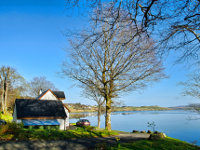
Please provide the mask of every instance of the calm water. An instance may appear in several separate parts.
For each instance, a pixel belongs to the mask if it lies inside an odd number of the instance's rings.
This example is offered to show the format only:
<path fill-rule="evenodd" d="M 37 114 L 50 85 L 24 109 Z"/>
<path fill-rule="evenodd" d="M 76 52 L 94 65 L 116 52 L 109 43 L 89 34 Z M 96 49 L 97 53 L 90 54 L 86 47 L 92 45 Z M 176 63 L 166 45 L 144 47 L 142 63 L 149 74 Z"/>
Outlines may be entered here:
<path fill-rule="evenodd" d="M 152 130 L 152 128 L 148 127 L 148 122 L 155 122 L 155 130 L 166 133 L 169 136 L 175 138 L 192 143 L 199 145 L 200 145 L 200 115 L 196 112 L 192 111 L 176 110 L 171 110 L 169 111 L 140 111 L 118 112 L 113 112 L 112 115 L 111 119 L 112 127 L 113 130 L 117 130 L 130 132 L 133 130 Z M 74 116 L 78 115 L 77 118 L 70 119 L 70 123 L 74 123 L 75 122 L 80 118 L 86 118 L 90 120 L 91 124 L 91 125 L 96 126 L 97 124 L 97 118 L 96 113 L 78 113 Z M 101 117 L 101 127 L 104 128 L 105 122 L 104 124 L 105 118 L 104 114 Z M 74 113 L 70 114 L 73 118 Z"/>

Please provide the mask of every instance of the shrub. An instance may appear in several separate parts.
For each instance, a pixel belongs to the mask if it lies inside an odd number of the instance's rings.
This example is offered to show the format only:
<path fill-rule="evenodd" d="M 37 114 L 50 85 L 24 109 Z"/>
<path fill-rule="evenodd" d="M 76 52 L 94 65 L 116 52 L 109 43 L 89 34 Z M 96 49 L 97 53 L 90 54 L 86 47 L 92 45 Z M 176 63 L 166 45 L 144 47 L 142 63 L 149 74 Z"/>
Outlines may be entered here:
<path fill-rule="evenodd" d="M 166 138 L 166 135 L 163 133 L 154 133 L 150 135 L 149 139 L 152 140 L 157 140 Z"/>
<path fill-rule="evenodd" d="M 0 118 L 1 120 L 5 120 L 7 122 L 12 122 L 13 118 L 11 114 L 4 114 L 0 113 Z"/>
<path fill-rule="evenodd" d="M 6 125 L 1 125 L 0 132 L 0 136 L 4 134 L 8 131 L 9 127 L 8 124 L 4 124 Z"/>
<path fill-rule="evenodd" d="M 18 136 L 23 128 L 23 125 L 22 124 L 12 123 L 8 123 L 4 125 L 1 125 L 0 132 L 0 139 L 7 140 L 13 139 L 14 138 Z"/>
<path fill-rule="evenodd" d="M 138 130 L 134 130 L 131 132 L 135 133 L 139 133 L 139 131 Z"/>
<path fill-rule="evenodd" d="M 23 127 L 23 125 L 22 124 L 18 124 L 13 122 L 12 123 L 8 123 L 4 125 L 1 125 L 0 131 L 0 135 L 8 133 L 15 133 L 22 129 Z"/>
<path fill-rule="evenodd" d="M 150 130 L 148 130 L 147 133 L 152 134 L 150 133 L 154 133 Z"/>

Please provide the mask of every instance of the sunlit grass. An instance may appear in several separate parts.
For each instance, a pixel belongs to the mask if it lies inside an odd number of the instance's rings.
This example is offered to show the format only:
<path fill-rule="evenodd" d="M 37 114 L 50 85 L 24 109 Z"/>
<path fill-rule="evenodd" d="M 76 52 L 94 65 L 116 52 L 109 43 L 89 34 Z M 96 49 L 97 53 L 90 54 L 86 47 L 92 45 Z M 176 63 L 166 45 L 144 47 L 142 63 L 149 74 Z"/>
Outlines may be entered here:
<path fill-rule="evenodd" d="M 180 141 L 180 140 L 168 137 L 166 137 L 166 138 L 158 140 L 142 140 L 129 143 L 125 143 L 121 144 L 115 147 L 107 147 L 108 150 L 200 150 L 200 147 L 195 146 L 186 142 Z"/>

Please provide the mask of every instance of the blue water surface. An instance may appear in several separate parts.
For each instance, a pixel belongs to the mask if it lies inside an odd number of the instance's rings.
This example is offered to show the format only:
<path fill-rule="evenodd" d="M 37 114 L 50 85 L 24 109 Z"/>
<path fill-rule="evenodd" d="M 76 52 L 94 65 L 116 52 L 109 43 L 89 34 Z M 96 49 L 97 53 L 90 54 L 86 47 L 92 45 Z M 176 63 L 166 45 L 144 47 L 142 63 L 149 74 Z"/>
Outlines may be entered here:
<path fill-rule="evenodd" d="M 155 124 L 155 130 L 158 131 L 163 132 L 168 136 L 192 143 L 198 145 L 200 145 L 200 114 L 194 111 L 178 110 L 171 110 L 167 111 L 139 111 L 117 112 L 112 112 L 111 121 L 112 128 L 113 130 L 117 130 L 129 132 L 132 132 L 132 130 L 140 130 L 138 131 L 145 130 L 153 130 L 153 128 L 152 127 L 148 127 L 148 122 L 152 123 L 153 121 Z M 95 113 L 85 113 L 87 114 L 86 119 L 90 120 L 91 124 L 91 125 L 96 126 L 97 124 L 97 117 Z M 101 128 L 104 128 L 105 124 L 105 117 L 104 113 L 101 117 Z M 70 119 L 70 122 L 73 123 L 77 121 L 79 119 Z"/>

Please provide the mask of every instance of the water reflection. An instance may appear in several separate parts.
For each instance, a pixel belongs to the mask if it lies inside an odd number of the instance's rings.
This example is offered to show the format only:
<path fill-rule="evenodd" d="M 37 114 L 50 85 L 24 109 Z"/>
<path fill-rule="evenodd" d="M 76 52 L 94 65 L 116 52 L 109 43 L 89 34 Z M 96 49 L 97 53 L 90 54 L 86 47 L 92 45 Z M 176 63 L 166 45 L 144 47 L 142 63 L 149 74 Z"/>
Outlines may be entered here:
<path fill-rule="evenodd" d="M 130 112 L 125 113 L 126 112 L 120 114 L 123 115 L 130 115 L 135 114 Z"/>
<path fill-rule="evenodd" d="M 132 112 L 130 111 L 126 111 L 128 112 L 112 112 L 111 115 L 130 115 L 134 114 L 133 110 Z"/>

